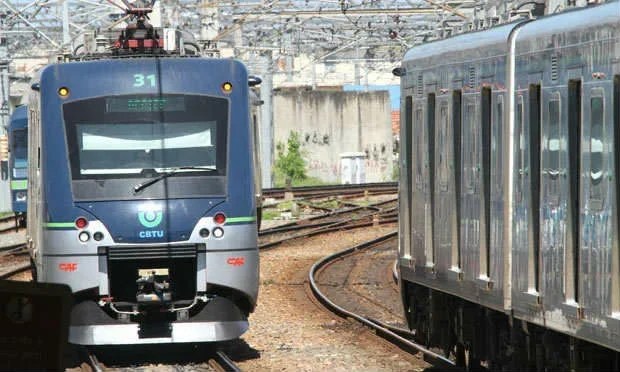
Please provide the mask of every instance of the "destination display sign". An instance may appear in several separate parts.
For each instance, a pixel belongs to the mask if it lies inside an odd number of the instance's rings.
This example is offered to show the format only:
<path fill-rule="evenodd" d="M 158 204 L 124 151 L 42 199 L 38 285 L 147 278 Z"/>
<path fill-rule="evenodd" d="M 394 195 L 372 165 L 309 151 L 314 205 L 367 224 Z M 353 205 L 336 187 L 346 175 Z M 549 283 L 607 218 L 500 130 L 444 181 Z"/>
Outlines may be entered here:
<path fill-rule="evenodd" d="M 128 113 L 151 112 L 185 111 L 185 96 L 167 96 L 124 96 L 106 97 L 105 101 L 106 113 Z"/>

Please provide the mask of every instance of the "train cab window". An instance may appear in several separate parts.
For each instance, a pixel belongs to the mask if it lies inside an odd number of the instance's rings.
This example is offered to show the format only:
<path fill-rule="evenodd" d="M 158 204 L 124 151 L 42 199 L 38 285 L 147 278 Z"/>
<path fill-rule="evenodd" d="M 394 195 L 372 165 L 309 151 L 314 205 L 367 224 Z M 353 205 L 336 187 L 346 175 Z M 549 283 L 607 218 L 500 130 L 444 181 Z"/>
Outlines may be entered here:
<path fill-rule="evenodd" d="M 605 161 L 605 117 L 604 112 L 605 108 L 604 95 L 604 91 L 597 89 L 592 91 L 592 96 L 590 100 L 590 176 L 591 180 L 590 197 L 591 207 L 602 207 L 606 191 L 604 179 Z"/>
<path fill-rule="evenodd" d="M 225 177 L 227 173 L 227 149 L 229 101 L 225 98 L 201 95 L 165 94 L 161 95 L 130 95 L 98 97 L 64 103 L 62 109 L 66 132 L 72 183 L 72 190 L 75 200 L 104 200 L 126 197 L 184 197 L 212 195 L 222 195 L 225 191 Z M 159 182 L 139 193 L 130 191 L 145 179 L 152 179 L 165 176 L 165 182 Z"/>
<path fill-rule="evenodd" d="M 12 163 L 13 169 L 11 170 L 12 174 L 12 178 L 16 179 L 23 178 L 27 178 L 27 148 L 28 134 L 27 129 L 17 129 L 13 131 L 11 141 L 12 141 L 11 146 L 12 155 L 11 153 Z"/>
<path fill-rule="evenodd" d="M 197 167 L 187 171 L 221 175 L 225 174 L 226 161 L 226 142 L 228 103 L 226 99 L 214 97 L 181 95 L 148 96 L 124 96 L 102 97 L 66 103 L 63 108 L 69 146 L 73 179 L 134 177 L 145 170 L 164 171 L 172 168 L 189 167 Z"/>

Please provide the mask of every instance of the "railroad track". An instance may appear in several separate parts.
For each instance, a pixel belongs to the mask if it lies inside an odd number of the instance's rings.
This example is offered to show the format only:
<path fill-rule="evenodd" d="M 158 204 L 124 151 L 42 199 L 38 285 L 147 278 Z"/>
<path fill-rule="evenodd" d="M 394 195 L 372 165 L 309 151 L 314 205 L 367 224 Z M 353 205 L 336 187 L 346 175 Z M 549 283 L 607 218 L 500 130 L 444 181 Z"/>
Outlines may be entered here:
<path fill-rule="evenodd" d="M 366 206 L 356 206 L 311 217 L 260 231 L 261 243 L 258 249 L 266 249 L 280 244 L 289 240 L 308 237 L 332 231 L 365 227 L 372 226 L 376 224 L 395 223 L 398 219 L 396 207 L 389 204 L 397 204 L 397 199 L 393 199 Z M 381 206 L 390 205 L 388 208 L 382 209 Z"/>
<path fill-rule="evenodd" d="M 1 274 L 0 275 L 0 280 L 7 280 L 12 278 L 12 277 L 22 273 L 30 270 L 32 266 L 29 262 L 28 263 L 18 264 L 12 267 L 7 271 L 5 271 Z"/>
<path fill-rule="evenodd" d="M 330 311 L 341 317 L 354 319 L 366 326 L 374 330 L 376 334 L 404 350 L 411 353 L 415 353 L 420 352 L 424 354 L 426 360 L 441 368 L 453 368 L 456 364 L 449 359 L 435 352 L 412 340 L 414 336 L 409 330 L 402 328 L 389 325 L 379 320 L 356 313 L 338 305 L 321 291 L 317 282 L 317 277 L 321 270 L 339 260 L 363 250 L 370 248 L 387 240 L 394 239 L 397 235 L 397 230 L 372 240 L 347 249 L 326 257 L 315 263 L 310 270 L 309 275 L 309 288 L 312 293 L 319 302 Z"/>
<path fill-rule="evenodd" d="M 167 366 L 166 371 L 172 370 L 180 372 L 186 371 L 190 372 L 212 370 L 226 372 L 242 371 L 229 355 L 229 352 L 219 349 L 217 345 L 171 344 L 155 344 L 151 345 L 132 345 L 133 352 L 120 345 L 116 346 L 88 347 L 76 345 L 72 345 L 73 351 L 73 359 L 70 363 L 76 366 L 66 369 L 72 372 L 84 370 L 83 364 L 87 364 L 91 371 L 98 372 L 119 368 L 139 371 L 146 370 L 159 370 L 162 364 Z"/>
<path fill-rule="evenodd" d="M 291 192 L 297 197 L 301 197 L 310 196 L 314 197 L 336 195 L 340 195 L 346 197 L 355 197 L 367 195 L 374 195 L 393 194 L 397 193 L 398 187 L 398 182 L 387 182 L 385 183 L 348 184 L 346 185 L 330 185 L 306 187 L 280 188 L 273 188 L 263 189 L 263 196 L 266 198 L 283 198 L 287 191 Z"/>

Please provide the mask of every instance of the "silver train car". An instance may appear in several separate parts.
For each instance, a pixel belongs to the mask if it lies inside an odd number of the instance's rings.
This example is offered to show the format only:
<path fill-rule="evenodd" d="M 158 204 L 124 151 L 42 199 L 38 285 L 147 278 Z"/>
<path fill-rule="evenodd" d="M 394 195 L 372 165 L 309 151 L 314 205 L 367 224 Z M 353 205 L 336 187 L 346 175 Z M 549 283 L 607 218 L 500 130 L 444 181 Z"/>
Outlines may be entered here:
<path fill-rule="evenodd" d="M 620 142 L 620 2 L 610 2 L 539 18 L 520 20 L 489 29 L 413 47 L 393 73 L 401 78 L 401 116 L 400 207 L 398 265 L 402 298 L 407 322 L 422 343 L 441 348 L 462 366 L 500 370 L 528 369 L 541 370 L 620 369 L 620 220 L 618 214 L 620 149 L 615 148 Z"/>

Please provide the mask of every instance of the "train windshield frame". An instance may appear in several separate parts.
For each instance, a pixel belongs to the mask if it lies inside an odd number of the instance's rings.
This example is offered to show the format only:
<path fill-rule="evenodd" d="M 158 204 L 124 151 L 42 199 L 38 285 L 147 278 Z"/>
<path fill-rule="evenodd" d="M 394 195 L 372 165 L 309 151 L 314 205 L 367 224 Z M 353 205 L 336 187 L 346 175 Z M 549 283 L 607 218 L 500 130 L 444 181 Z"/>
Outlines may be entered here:
<path fill-rule="evenodd" d="M 176 188 L 178 197 L 204 196 L 225 193 L 222 185 L 227 174 L 227 153 L 230 102 L 226 97 L 180 94 L 101 96 L 63 103 L 62 114 L 64 120 L 74 198 L 86 200 L 127 197 L 125 190 L 129 190 L 138 180 L 152 179 L 175 169 L 174 181 L 171 177 L 168 182 L 184 185 Z M 150 197 L 157 196 L 158 188 L 146 192 Z M 107 182 L 107 188 L 97 187 L 94 183 Z M 205 179 L 221 180 L 204 184 Z M 165 191 L 169 198 L 171 192 Z"/>

